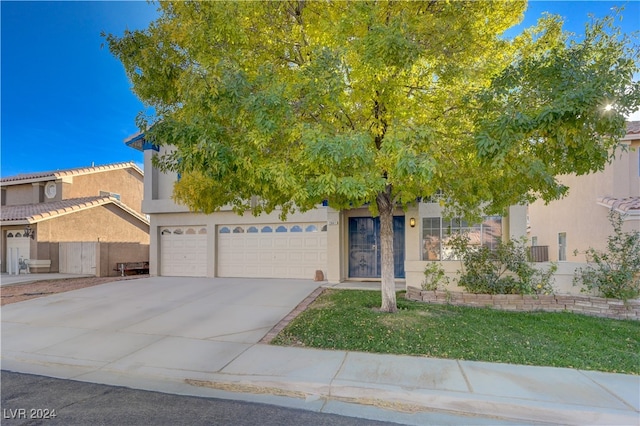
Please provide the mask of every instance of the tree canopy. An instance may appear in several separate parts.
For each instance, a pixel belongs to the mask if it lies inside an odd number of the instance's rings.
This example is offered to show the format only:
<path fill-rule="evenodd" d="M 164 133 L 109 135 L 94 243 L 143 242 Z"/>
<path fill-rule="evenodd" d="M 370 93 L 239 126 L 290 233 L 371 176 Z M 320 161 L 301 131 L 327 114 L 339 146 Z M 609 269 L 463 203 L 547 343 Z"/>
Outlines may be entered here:
<path fill-rule="evenodd" d="M 555 176 L 572 172 L 582 174 L 603 168 L 624 131 L 624 115 L 639 108 L 640 89 L 632 74 L 638 71 L 638 49 L 614 27 L 614 17 L 588 24 L 583 38 L 573 40 L 563 31 L 560 17 L 547 16 L 512 40 L 502 34 L 523 19 L 526 1 L 400 1 L 160 2 L 160 17 L 145 30 L 107 36 L 110 50 L 121 60 L 139 98 L 156 112 L 152 119 L 139 115 L 139 124 L 149 140 L 175 149 L 157 162 L 161 168 L 182 173 L 174 189 L 174 199 L 206 214 L 232 203 L 239 212 L 252 208 L 255 214 L 281 209 L 284 216 L 295 209 L 308 210 L 324 200 L 337 209 L 368 204 L 381 218 L 383 310 L 394 311 L 391 214 L 395 206 L 404 206 L 442 190 L 447 196 L 446 208 L 469 215 L 503 211 L 507 206 L 540 198 L 551 201 L 567 192 Z M 256 207 L 248 203 L 255 195 L 260 202 Z"/>

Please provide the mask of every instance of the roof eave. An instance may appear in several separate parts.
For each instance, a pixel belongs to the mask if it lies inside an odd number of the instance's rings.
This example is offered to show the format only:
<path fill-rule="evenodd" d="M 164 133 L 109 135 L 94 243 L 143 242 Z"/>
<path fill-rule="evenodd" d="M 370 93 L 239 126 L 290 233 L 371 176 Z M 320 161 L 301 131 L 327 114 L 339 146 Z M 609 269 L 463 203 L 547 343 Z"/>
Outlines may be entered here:
<path fill-rule="evenodd" d="M 35 223 L 27 219 L 20 219 L 16 220 L 6 220 L 0 221 L 0 226 L 4 227 L 11 226 L 29 225 L 33 223 Z"/>
<path fill-rule="evenodd" d="M 0 221 L 2 226 L 35 224 L 70 214 L 97 207 L 113 204 L 134 218 L 146 225 L 149 226 L 149 220 L 144 216 L 112 197 L 101 197 L 74 205 L 61 208 L 54 210 L 37 213 L 25 218 L 15 219 L 9 219 Z"/>
<path fill-rule="evenodd" d="M 140 132 L 137 133 L 129 137 L 124 140 L 125 145 L 129 147 L 139 151 L 143 153 L 144 149 L 143 145 L 145 140 L 144 137 L 144 133 Z"/>
<path fill-rule="evenodd" d="M 42 172 L 43 176 L 29 177 L 22 179 L 16 178 L 20 175 L 6 177 L 7 181 L 0 181 L 0 186 L 9 186 L 33 183 L 51 181 L 65 178 L 109 171 L 131 168 L 135 170 L 143 176 L 144 176 L 144 172 L 132 161 L 127 162 L 113 163 L 109 164 L 94 166 L 74 168 L 70 169 L 46 172 Z"/>
<path fill-rule="evenodd" d="M 55 181 L 57 178 L 53 173 L 50 175 L 41 177 L 24 179 L 20 180 L 13 180 L 4 182 L 0 182 L 0 186 L 9 186 L 26 184 L 51 181 Z"/>

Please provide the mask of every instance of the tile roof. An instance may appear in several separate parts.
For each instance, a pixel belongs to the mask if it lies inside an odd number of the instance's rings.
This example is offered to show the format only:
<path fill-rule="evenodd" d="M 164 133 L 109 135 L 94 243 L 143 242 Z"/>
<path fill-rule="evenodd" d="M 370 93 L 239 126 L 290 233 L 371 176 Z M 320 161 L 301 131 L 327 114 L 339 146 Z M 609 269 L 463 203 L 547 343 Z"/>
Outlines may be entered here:
<path fill-rule="evenodd" d="M 601 205 L 609 208 L 619 212 L 619 213 L 633 216 L 640 215 L 640 197 L 612 198 L 614 197 L 598 197 L 597 202 Z"/>
<path fill-rule="evenodd" d="M 5 177 L 0 179 L 0 183 L 21 183 L 25 181 L 33 181 L 55 179 L 67 176 L 73 176 L 100 172 L 104 171 L 128 168 L 133 168 L 143 175 L 143 171 L 133 162 L 120 162 L 122 163 L 117 163 L 95 166 L 74 168 L 61 170 L 28 173 Z"/>
<path fill-rule="evenodd" d="M 627 135 L 640 135 L 640 121 L 630 121 L 628 122 L 627 123 Z"/>
<path fill-rule="evenodd" d="M 3 206 L 0 212 L 1 221 L 3 225 L 7 225 L 13 222 L 30 223 L 36 223 L 40 221 L 75 212 L 112 203 L 119 207 L 138 219 L 148 224 L 148 219 L 115 199 L 107 196 L 92 196 L 45 203 L 7 206 Z"/>

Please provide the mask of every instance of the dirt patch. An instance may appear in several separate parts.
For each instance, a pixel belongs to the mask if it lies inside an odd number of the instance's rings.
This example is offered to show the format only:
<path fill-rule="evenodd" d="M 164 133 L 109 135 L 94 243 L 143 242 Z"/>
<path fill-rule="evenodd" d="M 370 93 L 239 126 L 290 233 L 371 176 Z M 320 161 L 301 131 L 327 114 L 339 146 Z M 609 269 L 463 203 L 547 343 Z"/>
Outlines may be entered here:
<path fill-rule="evenodd" d="M 45 296 L 84 288 L 116 281 L 137 279 L 148 277 L 148 275 L 134 275 L 136 276 L 98 277 L 89 277 L 48 280 L 29 283 L 9 285 L 0 287 L 0 306 L 32 299 Z"/>
<path fill-rule="evenodd" d="M 309 394 L 300 391 L 281 389 L 283 388 L 262 386 L 250 384 L 237 383 L 219 382 L 206 381 L 191 379 L 185 379 L 185 383 L 193 386 L 210 388 L 232 392 L 248 393 L 255 394 L 263 394 L 281 396 L 302 399 L 308 398 Z"/>

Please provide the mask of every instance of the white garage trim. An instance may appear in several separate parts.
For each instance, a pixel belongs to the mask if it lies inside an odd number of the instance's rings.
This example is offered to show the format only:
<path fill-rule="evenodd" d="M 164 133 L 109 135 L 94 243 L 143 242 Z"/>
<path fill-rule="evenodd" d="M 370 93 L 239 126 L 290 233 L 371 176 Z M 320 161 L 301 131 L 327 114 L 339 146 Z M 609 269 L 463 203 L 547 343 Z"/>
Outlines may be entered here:
<path fill-rule="evenodd" d="M 165 276 L 185 276 L 202 277 L 207 275 L 207 230 L 206 226 L 184 226 L 180 227 L 160 227 L 160 275 Z"/>
<path fill-rule="evenodd" d="M 314 279 L 316 269 L 326 273 L 327 267 L 327 228 L 326 223 L 280 223 L 274 224 L 221 225 L 217 226 L 217 236 L 218 248 L 217 253 L 218 277 L 253 277 Z"/>
<path fill-rule="evenodd" d="M 30 238 L 24 235 L 24 232 L 19 230 L 9 230 L 6 234 L 6 252 L 7 272 L 10 274 L 19 274 L 19 259 L 28 260 L 30 259 Z"/>

